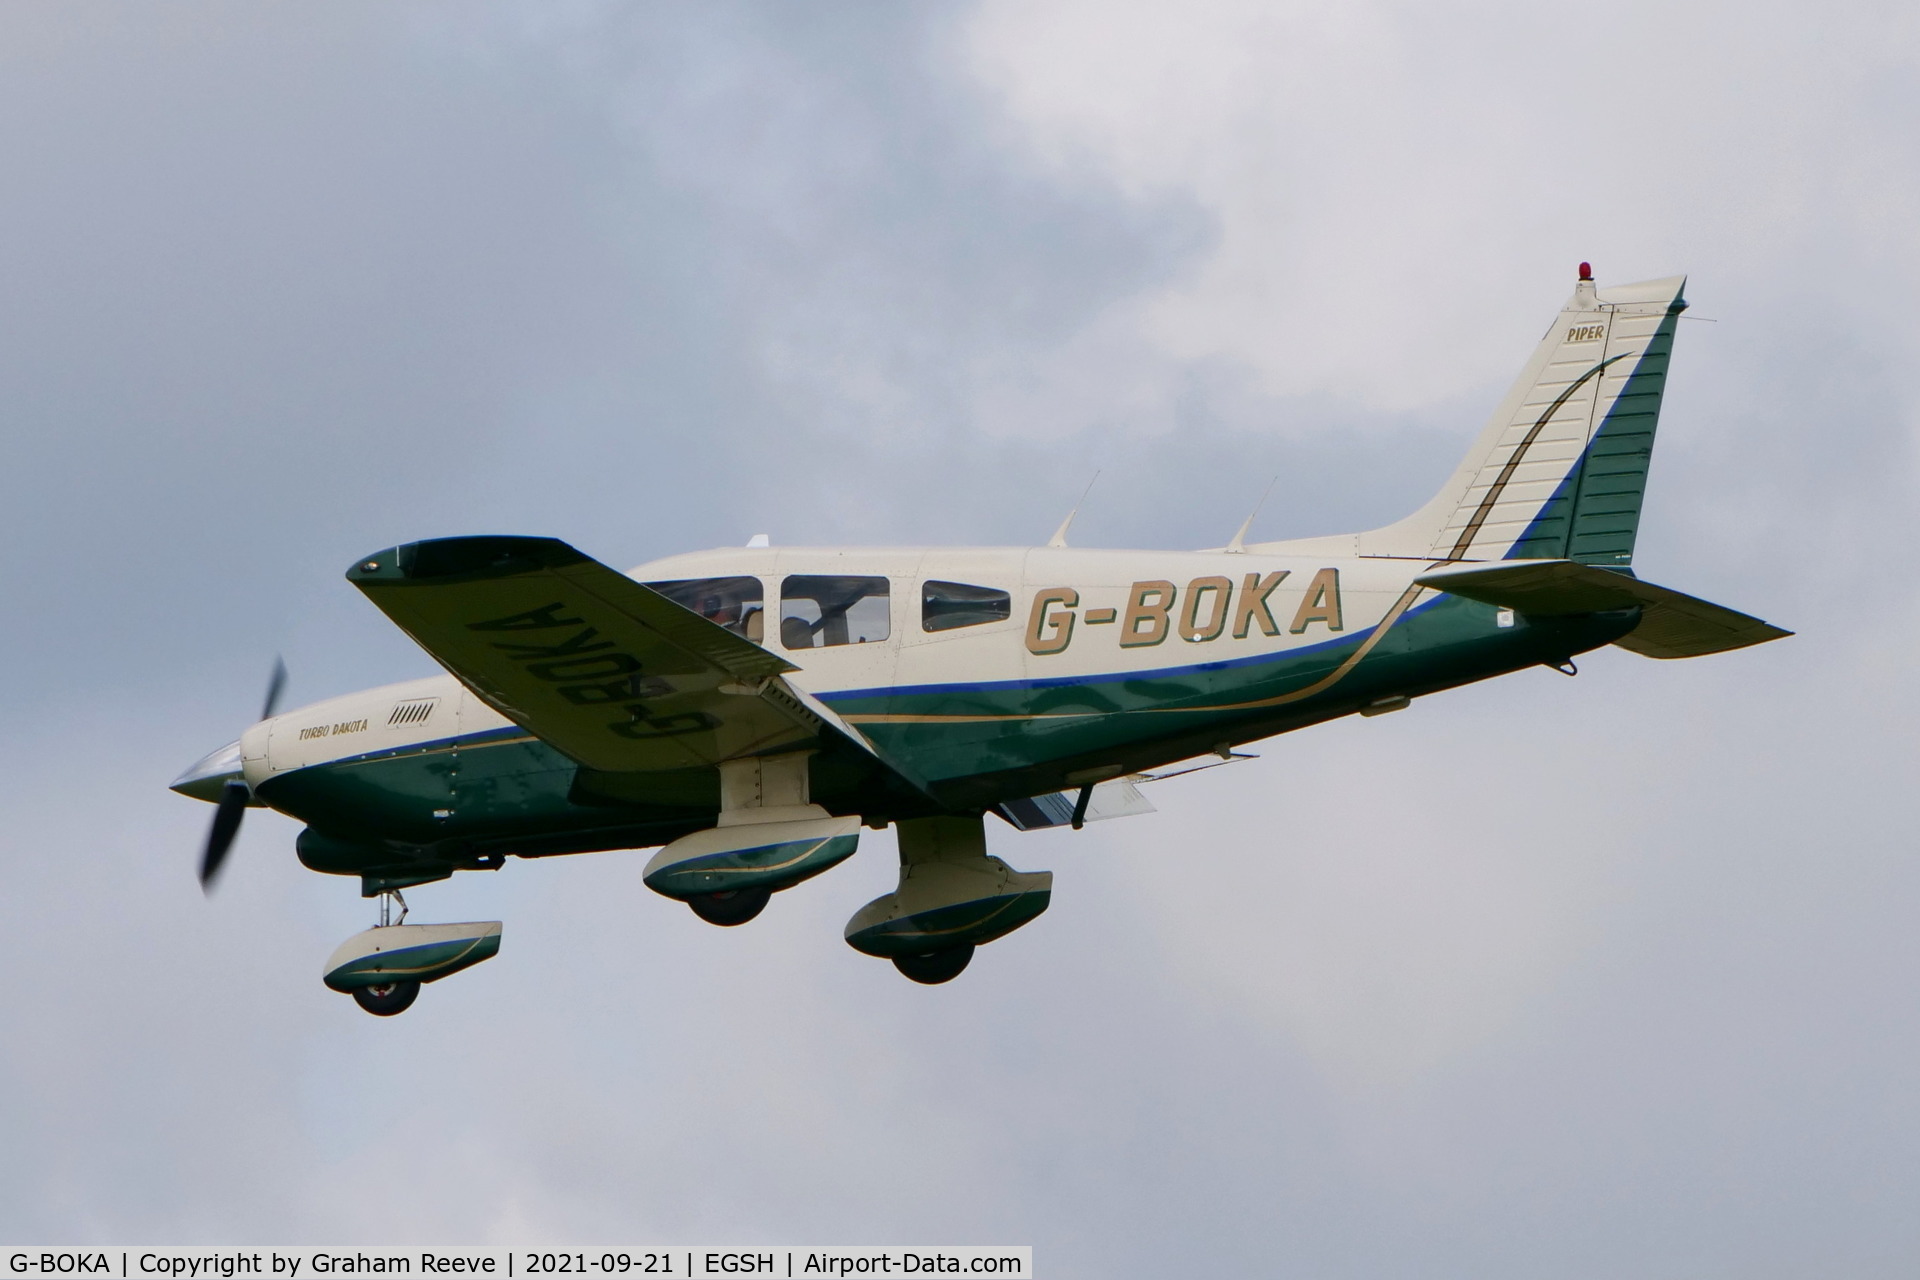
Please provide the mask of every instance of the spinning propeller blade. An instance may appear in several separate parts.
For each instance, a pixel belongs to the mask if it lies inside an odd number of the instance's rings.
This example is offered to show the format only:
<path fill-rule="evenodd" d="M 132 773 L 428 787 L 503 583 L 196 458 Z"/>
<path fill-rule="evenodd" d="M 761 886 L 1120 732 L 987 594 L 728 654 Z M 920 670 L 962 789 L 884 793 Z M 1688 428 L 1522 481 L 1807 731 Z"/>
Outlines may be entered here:
<path fill-rule="evenodd" d="M 225 784 L 209 829 L 200 865 L 199 878 L 204 891 L 209 892 L 235 840 L 251 798 L 251 790 L 245 782 L 235 779 Z M 287 671 L 283 660 L 276 658 L 260 716 L 261 720 L 270 719 L 275 712 L 286 683 Z"/>
<path fill-rule="evenodd" d="M 288 674 L 283 659 L 277 657 L 259 719 L 263 720 L 271 718 L 274 714 L 285 686 Z"/>
<path fill-rule="evenodd" d="M 237 834 L 251 795 L 250 790 L 243 781 L 231 781 L 225 785 L 209 830 L 200 868 L 199 876 L 203 889 L 209 892 Z"/>

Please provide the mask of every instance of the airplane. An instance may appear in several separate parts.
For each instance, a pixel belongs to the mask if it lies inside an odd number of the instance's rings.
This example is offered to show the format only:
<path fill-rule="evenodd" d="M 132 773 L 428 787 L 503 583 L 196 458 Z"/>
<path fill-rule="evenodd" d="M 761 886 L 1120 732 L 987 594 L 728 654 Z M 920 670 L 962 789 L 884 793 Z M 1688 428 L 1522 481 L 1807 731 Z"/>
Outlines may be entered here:
<path fill-rule="evenodd" d="M 747 546 L 672 556 L 620 573 L 555 538 L 454 536 L 389 547 L 354 562 L 346 578 L 447 671 L 274 713 L 285 670 L 277 667 L 260 721 L 183 773 L 171 789 L 217 805 L 200 867 L 210 888 L 248 808 L 269 807 L 306 824 L 294 843 L 299 861 L 317 872 L 359 878 L 362 897 L 379 898 L 379 923 L 335 951 L 322 980 L 380 1017 L 409 1008 L 421 987 L 497 954 L 501 922 L 410 926 L 403 890 L 522 858 L 653 848 L 642 881 L 717 926 L 743 926 L 784 892 L 851 857 L 863 829 L 897 829 L 899 886 L 852 914 L 844 940 L 922 984 L 953 980 L 981 947 L 1033 921 L 1050 903 L 1052 873 L 1018 871 L 988 850 L 987 815 L 1020 832 L 1152 811 L 1138 784 L 1240 758 L 1239 746 L 1336 718 L 1399 711 L 1416 698 L 1542 664 L 1574 674 L 1576 656 L 1609 644 L 1660 660 L 1724 652 L 1792 634 L 1753 617 L 1637 578 L 1630 565 L 1685 277 L 1600 289 L 1584 262 L 1573 293 L 1451 478 L 1425 506 L 1392 525 L 1355 534 L 1246 543 L 1252 516 L 1225 546 L 1193 552 L 1070 548 L 1067 522 L 1045 547 L 781 547 L 758 535 Z"/>

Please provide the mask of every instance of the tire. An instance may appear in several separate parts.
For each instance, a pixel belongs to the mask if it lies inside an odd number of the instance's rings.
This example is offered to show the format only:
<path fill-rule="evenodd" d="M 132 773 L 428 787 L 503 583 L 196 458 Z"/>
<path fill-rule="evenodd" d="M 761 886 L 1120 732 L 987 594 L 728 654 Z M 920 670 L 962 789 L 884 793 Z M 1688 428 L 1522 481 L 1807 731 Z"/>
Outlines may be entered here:
<path fill-rule="evenodd" d="M 376 1016 L 389 1017 L 403 1012 L 410 1007 L 419 994 L 421 984 L 416 981 L 398 981 L 393 983 L 376 986 L 354 988 L 350 994 L 363 1010 Z"/>
<path fill-rule="evenodd" d="M 751 921 L 764 909 L 771 896 L 771 889 L 765 886 L 700 895 L 688 899 L 688 905 L 699 918 L 711 924 L 724 927 L 738 926 Z"/>
<path fill-rule="evenodd" d="M 937 985 L 953 980 L 967 967 L 975 949 L 973 943 L 921 955 L 893 957 L 892 962 L 899 972 L 914 982 L 927 985 Z"/>

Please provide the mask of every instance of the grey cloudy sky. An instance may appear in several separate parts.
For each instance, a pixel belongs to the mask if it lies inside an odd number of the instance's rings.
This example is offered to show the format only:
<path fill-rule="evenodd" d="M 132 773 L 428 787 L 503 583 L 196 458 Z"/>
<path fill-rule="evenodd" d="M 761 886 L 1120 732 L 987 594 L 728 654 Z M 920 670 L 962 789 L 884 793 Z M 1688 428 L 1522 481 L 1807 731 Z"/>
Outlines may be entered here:
<path fill-rule="evenodd" d="M 0 908 L 0 1239 L 63 1242 L 1031 1242 L 1048 1277 L 1249 1274 L 1334 1276 L 1909 1275 L 1918 1255 L 1920 882 L 1912 841 L 1914 453 L 1920 35 L 1911 6 L 1126 3 L 1078 0 L 929 4 L 25 3 L 0 7 L 0 499 L 6 885 Z M 299 868 L 290 821 L 257 816 L 211 903 L 191 877 L 208 810 L 164 791 L 181 766 L 242 728 L 278 651 L 302 701 L 432 670 L 339 576 L 358 554 L 410 538 L 479 531 L 557 534 L 617 564 L 735 542 L 1038 542 L 1102 467 L 1075 538 L 1089 546 L 1217 546 L 1277 472 L 1258 537 L 1382 524 L 1438 486 L 1566 293 L 1583 258 L 1609 283 L 1688 271 L 1697 322 L 1683 325 L 1638 558 L 1642 574 L 1794 627 L 1797 639 L 1694 663 L 1595 653 L 1573 681 L 1544 670 L 1266 744 L 1261 760 L 1159 787 L 1160 814 L 1065 835 L 994 835 L 996 853 L 1057 874 L 1054 908 L 942 989 L 917 989 L 839 941 L 845 916 L 893 882 L 887 838 L 740 931 L 713 930 L 640 886 L 635 854 L 524 863 L 417 893 L 422 916 L 507 920 L 503 956 L 379 1022 L 319 986 L 320 960 L 369 917 L 352 886 Z"/>

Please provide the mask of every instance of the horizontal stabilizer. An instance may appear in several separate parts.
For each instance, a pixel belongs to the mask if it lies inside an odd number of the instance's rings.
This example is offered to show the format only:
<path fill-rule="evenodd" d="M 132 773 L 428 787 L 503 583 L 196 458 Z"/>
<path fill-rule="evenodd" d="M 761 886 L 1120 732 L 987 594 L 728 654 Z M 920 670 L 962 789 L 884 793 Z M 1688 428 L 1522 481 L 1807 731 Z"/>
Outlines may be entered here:
<path fill-rule="evenodd" d="M 1633 631 L 1613 643 L 1644 656 L 1663 659 L 1698 656 L 1750 646 L 1794 634 L 1753 617 L 1619 572 L 1566 560 L 1515 560 L 1455 567 L 1431 572 L 1414 580 L 1422 586 L 1543 618 L 1640 607 L 1641 619 Z"/>

